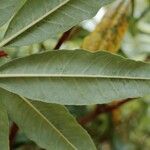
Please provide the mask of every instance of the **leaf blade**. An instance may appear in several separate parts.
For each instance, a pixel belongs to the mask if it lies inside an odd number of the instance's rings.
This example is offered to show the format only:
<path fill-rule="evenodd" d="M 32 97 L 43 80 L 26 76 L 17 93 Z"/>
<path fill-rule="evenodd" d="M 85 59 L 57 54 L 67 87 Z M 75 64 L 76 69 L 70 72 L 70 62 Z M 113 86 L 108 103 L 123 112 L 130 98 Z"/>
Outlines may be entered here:
<path fill-rule="evenodd" d="M 66 50 L 58 52 L 48 52 L 34 55 L 15 60 L 0 67 L 0 87 L 28 98 L 36 100 L 41 100 L 46 102 L 64 104 L 77 105 L 81 105 L 103 103 L 111 102 L 113 98 L 117 100 L 126 98 L 139 97 L 149 94 L 150 90 L 150 65 L 147 63 L 139 62 L 122 58 L 122 57 L 104 52 L 92 53 L 80 50 L 72 51 L 64 51 Z"/>
<path fill-rule="evenodd" d="M 3 97 L 3 101 L 2 101 L 6 108 L 12 120 L 16 122 L 17 124 L 30 139 L 34 141 L 42 147 L 48 150 L 55 149 L 59 150 L 66 149 L 74 150 L 75 149 L 79 149 L 79 148 L 84 150 L 86 146 L 90 147 L 91 150 L 95 150 L 95 147 L 93 143 L 88 135 L 77 123 L 69 113 L 63 106 L 54 104 L 48 104 L 40 102 L 32 102 L 32 103 L 28 100 L 14 94 L 6 91 L 2 89 L 0 89 L 1 97 Z M 87 143 L 83 146 L 80 142 L 83 141 L 84 139 Z M 70 130 L 69 132 L 67 131 Z"/>
<path fill-rule="evenodd" d="M 5 44 L 9 43 L 12 46 L 17 46 L 26 45 L 43 41 L 47 39 L 51 36 L 55 35 L 59 32 L 63 32 L 67 30 L 73 26 L 86 19 L 93 17 L 96 13 L 100 7 L 101 7 L 105 4 L 107 4 L 113 0 L 102 1 L 94 0 L 92 1 L 88 0 L 80 0 L 72 1 L 74 0 L 48 1 L 33 0 L 31 1 L 27 1 L 23 8 L 20 11 L 15 17 L 12 21 L 4 39 L 0 44 L 0 46 L 4 46 Z M 27 16 L 27 12 L 31 14 L 32 15 Z M 15 24 L 17 20 L 18 24 Z M 23 36 L 21 35 L 23 32 Z"/>
<path fill-rule="evenodd" d="M 5 150 L 9 150 L 9 122 L 7 113 L 5 108 L 1 102 L 0 100 L 0 145 L 1 149 Z"/>
<path fill-rule="evenodd" d="M 6 0 L 0 0 L 0 5 L 1 3 L 0 8 L 0 27 L 7 23 L 19 9 L 24 3 L 26 0 L 19 0 L 21 1 L 15 0 L 10 0 L 4 1 Z"/>

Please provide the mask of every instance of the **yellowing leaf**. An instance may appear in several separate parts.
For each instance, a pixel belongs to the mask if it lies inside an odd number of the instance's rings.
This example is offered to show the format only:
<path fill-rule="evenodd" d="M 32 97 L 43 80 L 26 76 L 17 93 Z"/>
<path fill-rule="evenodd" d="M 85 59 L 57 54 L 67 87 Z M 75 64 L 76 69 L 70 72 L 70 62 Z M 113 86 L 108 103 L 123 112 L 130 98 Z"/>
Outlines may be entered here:
<path fill-rule="evenodd" d="M 96 27 L 94 31 L 88 36 L 85 38 L 83 43 L 82 48 L 94 52 L 100 50 L 106 50 L 115 53 L 117 52 L 120 46 L 120 44 L 123 38 L 128 26 L 128 19 L 130 4 L 130 0 L 120 0 L 116 2 L 112 6 L 108 8 L 105 14 L 100 22 Z"/>

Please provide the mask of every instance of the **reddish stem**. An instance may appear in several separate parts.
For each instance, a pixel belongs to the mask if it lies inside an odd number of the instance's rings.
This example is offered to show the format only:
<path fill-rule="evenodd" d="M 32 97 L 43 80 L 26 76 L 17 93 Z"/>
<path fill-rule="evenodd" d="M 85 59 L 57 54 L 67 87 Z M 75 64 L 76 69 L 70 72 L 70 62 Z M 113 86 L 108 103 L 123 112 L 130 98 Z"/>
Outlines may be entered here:
<path fill-rule="evenodd" d="M 5 51 L 1 50 L 0 51 L 0 57 L 7 57 L 8 55 Z"/>
<path fill-rule="evenodd" d="M 116 109 L 126 103 L 134 99 L 128 98 L 128 99 L 120 101 L 116 103 L 112 104 L 113 103 L 109 104 L 105 104 L 97 105 L 94 111 L 91 112 L 85 116 L 82 117 L 78 119 L 78 121 L 81 125 L 85 126 L 84 125 L 92 121 L 97 118 L 97 116 L 101 114 L 102 113 L 107 113 L 113 111 L 115 109 Z"/>
<path fill-rule="evenodd" d="M 58 50 L 64 42 L 66 42 L 69 38 L 73 30 L 73 28 L 71 28 L 71 29 L 63 33 L 63 34 L 58 41 L 54 49 L 54 50 Z"/>

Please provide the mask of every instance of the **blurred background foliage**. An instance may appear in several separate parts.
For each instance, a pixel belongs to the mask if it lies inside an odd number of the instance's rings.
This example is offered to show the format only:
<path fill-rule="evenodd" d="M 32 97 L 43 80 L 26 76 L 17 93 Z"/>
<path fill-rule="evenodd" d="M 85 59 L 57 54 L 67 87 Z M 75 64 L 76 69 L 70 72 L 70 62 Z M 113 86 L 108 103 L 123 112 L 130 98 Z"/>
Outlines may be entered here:
<path fill-rule="evenodd" d="M 150 96 L 148 96 L 143 98 L 130 101 L 122 106 L 115 113 L 115 110 L 103 113 L 99 113 L 97 117 L 87 123 L 81 125 L 89 132 L 95 143 L 100 150 L 150 150 Z M 119 54 L 125 57 L 137 60 L 145 61 L 150 62 L 150 0 L 135 0 L 134 8 L 134 12 L 130 22 L 128 30 L 122 42 L 119 52 Z M 93 31 L 96 25 L 100 20 L 105 12 L 107 8 L 101 8 L 95 17 L 90 20 L 86 20 L 72 30 L 72 32 L 66 42 L 65 41 L 59 49 L 68 49 L 73 50 L 81 47 L 84 37 L 86 36 L 92 31 Z M 62 34 L 58 34 L 55 38 L 46 40 L 46 41 L 28 46 L 18 47 L 5 47 L 4 49 L 8 56 L 4 58 L 0 58 L 0 64 L 4 63 L 11 59 L 33 54 L 36 53 L 49 50 L 54 48 Z M 19 130 L 18 134 L 15 141 L 14 149 L 19 150 L 39 150 L 40 148 L 31 141 L 25 137 L 23 133 Z M 67 106 L 70 112 L 79 120 L 84 116 L 90 113 L 94 110 L 96 106 Z M 0 37 L 2 37 L 5 26 L 0 29 Z"/>

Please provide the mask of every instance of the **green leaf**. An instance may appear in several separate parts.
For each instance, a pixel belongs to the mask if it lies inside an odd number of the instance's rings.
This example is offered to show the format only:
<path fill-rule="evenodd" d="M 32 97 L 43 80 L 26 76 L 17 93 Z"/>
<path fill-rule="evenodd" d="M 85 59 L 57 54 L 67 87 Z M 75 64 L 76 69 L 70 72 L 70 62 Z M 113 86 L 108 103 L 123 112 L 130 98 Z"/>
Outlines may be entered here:
<path fill-rule="evenodd" d="M 96 149 L 91 139 L 87 133 L 76 121 L 69 113 L 65 107 L 60 105 L 54 104 L 50 104 L 39 102 L 32 102 L 32 103 L 28 100 L 22 97 L 16 95 L 12 93 L 6 91 L 2 89 L 0 89 L 0 98 L 3 98 L 2 101 L 6 108 L 12 120 L 17 123 L 17 124 L 29 138 L 37 143 L 38 145 L 47 150 L 83 150 L 87 149 L 94 150 Z"/>
<path fill-rule="evenodd" d="M 10 58 L 8 57 L 1 57 L 0 60 L 0 66 L 4 64 L 10 60 Z"/>
<path fill-rule="evenodd" d="M 9 125 L 8 116 L 6 111 L 5 108 L 1 102 L 1 99 L 4 97 L 1 97 L 0 100 L 0 149 L 3 150 L 9 150 Z"/>
<path fill-rule="evenodd" d="M 5 34 L 5 32 L 6 32 L 9 25 L 9 22 L 7 22 L 7 23 L 0 27 L 0 42 L 2 40 Z"/>
<path fill-rule="evenodd" d="M 90 53 L 90 52 L 79 50 L 71 51 L 64 50 L 60 51 L 51 51 L 39 54 L 37 54 L 15 60 L 5 64 L 0 67 L 0 87 L 12 92 L 34 100 L 38 100 L 51 103 L 56 103 L 68 105 L 80 105 L 97 104 L 106 103 L 110 102 L 115 99 L 116 100 L 135 97 L 141 97 L 150 93 L 150 64 L 138 61 L 129 60 L 122 57 L 105 52 Z"/>
<path fill-rule="evenodd" d="M 63 32 L 74 26 L 80 22 L 86 19 L 93 17 L 99 9 L 100 7 L 113 1 L 114 0 L 59 0 L 42 0 L 44 1 L 38 0 L 28 0 L 24 5 L 22 8 L 13 19 L 4 38 L 4 40 L 0 43 L 0 47 L 5 45 L 9 43 L 12 46 L 17 46 L 26 45 L 43 41 L 55 35 L 60 32 Z"/>
<path fill-rule="evenodd" d="M 4 37 L 6 32 L 11 21 L 15 15 L 23 5 L 24 4 L 26 0 L 10 0 L 4 1 L 6 0 L 0 0 L 0 5 L 1 3 L 0 8 L 0 42 Z"/>
<path fill-rule="evenodd" d="M 0 27 L 4 25 L 10 20 L 12 19 L 15 14 L 24 3 L 26 0 L 0 0 Z"/>

